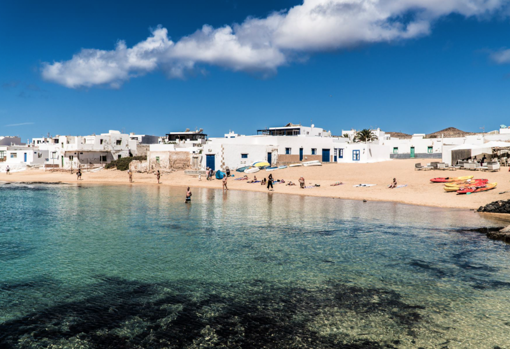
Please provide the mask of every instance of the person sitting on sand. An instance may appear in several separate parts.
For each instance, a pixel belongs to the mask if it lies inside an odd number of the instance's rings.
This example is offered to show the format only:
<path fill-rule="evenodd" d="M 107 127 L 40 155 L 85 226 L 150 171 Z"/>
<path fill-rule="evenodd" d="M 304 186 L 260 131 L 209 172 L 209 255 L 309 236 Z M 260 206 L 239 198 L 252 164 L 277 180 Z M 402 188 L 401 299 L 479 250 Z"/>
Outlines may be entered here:
<path fill-rule="evenodd" d="M 387 187 L 391 189 L 392 189 L 397 187 L 397 183 L 396 178 L 393 178 L 393 180 L 392 184 Z"/>
<path fill-rule="evenodd" d="M 261 185 L 263 186 L 266 185 L 267 181 L 267 179 L 265 178 L 261 181 Z"/>
<path fill-rule="evenodd" d="M 302 177 L 299 178 L 300 188 L 304 189 L 305 187 L 305 179 Z"/>

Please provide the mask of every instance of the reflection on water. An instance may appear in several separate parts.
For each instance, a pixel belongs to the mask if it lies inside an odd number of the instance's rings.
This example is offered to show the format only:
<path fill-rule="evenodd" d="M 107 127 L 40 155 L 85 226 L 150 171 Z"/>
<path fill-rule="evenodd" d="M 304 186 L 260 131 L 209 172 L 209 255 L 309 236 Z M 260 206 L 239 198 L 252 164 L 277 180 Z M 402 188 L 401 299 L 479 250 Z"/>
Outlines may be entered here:
<path fill-rule="evenodd" d="M 28 186 L 0 186 L 0 347 L 13 348 L 262 348 L 416 348 L 420 347 L 477 348 L 506 347 L 510 341 L 510 271 L 508 246 L 463 229 L 494 224 L 469 211 L 437 209 L 386 203 L 378 203 L 230 191 L 194 190 L 192 204 L 184 204 L 185 189 L 164 187 Z"/>

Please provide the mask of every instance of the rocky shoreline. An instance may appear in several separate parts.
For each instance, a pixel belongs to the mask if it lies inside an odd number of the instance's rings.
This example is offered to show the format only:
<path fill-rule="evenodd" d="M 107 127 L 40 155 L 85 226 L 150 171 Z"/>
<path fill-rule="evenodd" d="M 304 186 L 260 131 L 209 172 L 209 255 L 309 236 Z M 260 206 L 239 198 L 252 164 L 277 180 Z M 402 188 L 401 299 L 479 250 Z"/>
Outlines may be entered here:
<path fill-rule="evenodd" d="M 484 206 L 480 206 L 477 212 L 486 213 L 506 214 L 510 214 L 510 200 L 499 200 L 490 203 Z M 503 228 L 486 228 L 476 229 L 474 230 L 485 234 L 488 238 L 496 240 L 500 240 L 510 244 L 510 226 Z"/>

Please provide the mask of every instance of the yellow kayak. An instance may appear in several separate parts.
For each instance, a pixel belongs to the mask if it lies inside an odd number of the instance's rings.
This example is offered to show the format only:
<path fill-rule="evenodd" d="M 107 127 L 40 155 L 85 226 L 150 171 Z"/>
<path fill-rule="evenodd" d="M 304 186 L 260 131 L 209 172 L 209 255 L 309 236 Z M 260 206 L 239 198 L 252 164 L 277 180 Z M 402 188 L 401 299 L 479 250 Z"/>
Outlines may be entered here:
<path fill-rule="evenodd" d="M 455 182 L 447 183 L 444 184 L 445 187 L 467 187 L 471 186 L 482 185 L 488 183 L 488 179 L 474 179 L 472 180 L 468 180 Z"/>

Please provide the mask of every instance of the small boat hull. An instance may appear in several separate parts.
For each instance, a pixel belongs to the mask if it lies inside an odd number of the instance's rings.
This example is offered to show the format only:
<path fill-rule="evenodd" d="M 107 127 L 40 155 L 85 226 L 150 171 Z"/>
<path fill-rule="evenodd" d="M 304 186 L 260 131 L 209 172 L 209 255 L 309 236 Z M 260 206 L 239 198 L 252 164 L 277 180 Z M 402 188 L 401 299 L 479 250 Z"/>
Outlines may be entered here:
<path fill-rule="evenodd" d="M 248 174 L 255 173 L 256 173 L 260 171 L 260 168 L 256 167 L 252 167 L 252 168 L 247 169 L 243 172 Z"/>
<path fill-rule="evenodd" d="M 471 175 L 473 176 L 454 177 L 439 177 L 430 179 L 431 182 L 434 183 L 446 183 L 471 179 L 475 176 Z"/>
<path fill-rule="evenodd" d="M 458 191 L 457 192 L 458 195 L 465 194 L 470 194 L 477 193 L 485 191 L 488 191 L 496 188 L 497 184 L 498 183 L 490 183 L 481 187 L 475 187 L 465 188 Z"/>
<path fill-rule="evenodd" d="M 288 166 L 290 167 L 298 167 L 303 165 L 300 163 L 296 163 L 298 164 L 292 164 Z"/>

